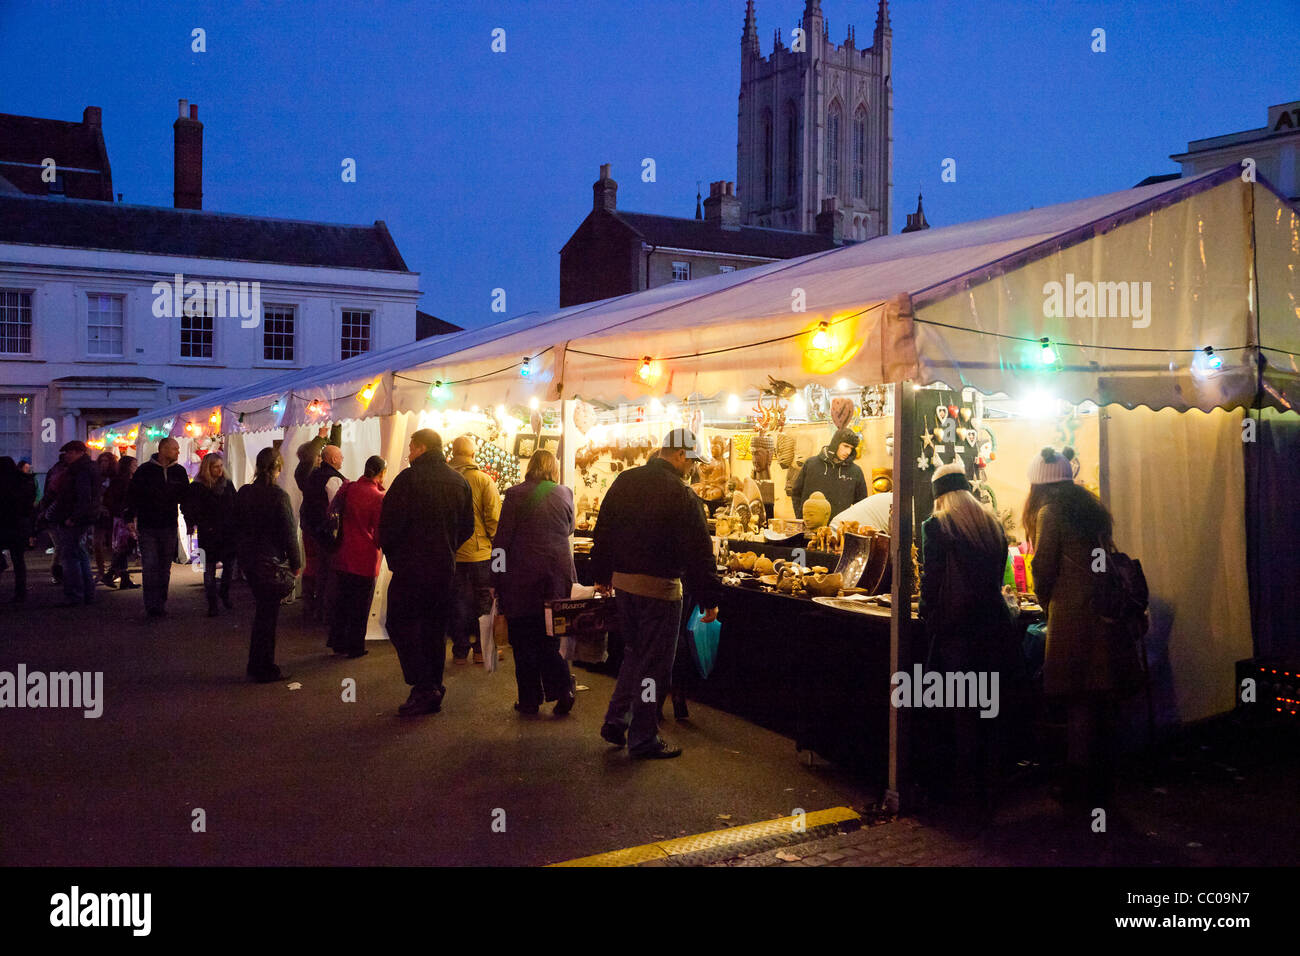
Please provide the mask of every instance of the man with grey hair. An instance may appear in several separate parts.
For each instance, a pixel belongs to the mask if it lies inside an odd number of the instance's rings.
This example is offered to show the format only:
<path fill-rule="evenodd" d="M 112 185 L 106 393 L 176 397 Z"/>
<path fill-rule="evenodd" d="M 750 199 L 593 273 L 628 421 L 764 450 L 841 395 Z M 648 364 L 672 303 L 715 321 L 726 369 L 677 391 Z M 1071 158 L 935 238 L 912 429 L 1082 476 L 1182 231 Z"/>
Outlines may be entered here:
<path fill-rule="evenodd" d="M 179 445 L 175 438 L 167 437 L 160 442 L 157 452 L 136 470 L 128 490 L 125 516 L 137 534 L 141 557 L 144 601 L 148 617 L 164 617 L 172 564 L 178 555 L 178 522 L 181 504 L 188 490 L 189 478 L 185 468 L 178 463 Z"/>
<path fill-rule="evenodd" d="M 595 582 L 606 592 L 613 586 L 626 649 L 600 736 L 615 746 L 627 745 L 633 757 L 659 759 L 677 757 L 682 751 L 657 736 L 658 701 L 669 689 L 683 606 L 683 577 L 706 622 L 715 621 L 721 588 L 703 505 L 686 482 L 697 462 L 710 460 L 692 432 L 677 428 L 668 433 L 658 454 L 646 464 L 620 473 L 605 496 L 594 534 L 592 561 Z"/>
<path fill-rule="evenodd" d="M 333 546 L 325 537 L 326 519 L 335 496 L 346 481 L 340 470 L 343 464 L 343 453 L 338 446 L 330 444 L 322 448 L 320 464 L 307 477 L 300 513 L 305 539 L 310 535 L 315 545 L 316 568 L 315 597 L 312 619 L 319 622 L 331 622 L 334 613 L 335 577 L 333 566 Z M 333 648 L 333 638 L 327 639 L 327 646 Z"/>

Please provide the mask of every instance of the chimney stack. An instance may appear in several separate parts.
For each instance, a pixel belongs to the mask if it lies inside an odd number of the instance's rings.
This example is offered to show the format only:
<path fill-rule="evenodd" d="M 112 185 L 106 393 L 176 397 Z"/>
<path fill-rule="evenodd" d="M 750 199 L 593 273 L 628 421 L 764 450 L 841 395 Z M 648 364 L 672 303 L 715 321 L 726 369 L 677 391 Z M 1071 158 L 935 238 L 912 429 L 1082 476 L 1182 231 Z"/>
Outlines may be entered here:
<path fill-rule="evenodd" d="M 610 177 L 610 163 L 600 165 L 600 178 L 593 186 L 594 199 L 593 204 L 594 211 L 603 211 L 616 212 L 616 204 L 617 182 Z"/>
<path fill-rule="evenodd" d="M 197 104 L 189 105 L 186 99 L 179 99 L 178 116 L 174 124 L 174 207 L 185 209 L 202 209 L 202 161 L 203 125 L 198 120 Z"/>
<path fill-rule="evenodd" d="M 717 181 L 710 184 L 710 196 L 703 202 L 705 220 L 727 230 L 740 230 L 740 200 L 734 195 L 734 181 Z"/>
<path fill-rule="evenodd" d="M 835 197 L 827 197 L 822 200 L 820 213 L 815 218 L 815 228 L 817 233 L 831 240 L 836 244 L 841 244 L 843 240 L 843 222 L 837 211 L 837 201 Z"/>
<path fill-rule="evenodd" d="M 98 128 L 102 126 L 102 111 L 100 107 L 94 106 L 87 106 L 84 111 L 83 116 L 83 125 L 94 128 Z"/>

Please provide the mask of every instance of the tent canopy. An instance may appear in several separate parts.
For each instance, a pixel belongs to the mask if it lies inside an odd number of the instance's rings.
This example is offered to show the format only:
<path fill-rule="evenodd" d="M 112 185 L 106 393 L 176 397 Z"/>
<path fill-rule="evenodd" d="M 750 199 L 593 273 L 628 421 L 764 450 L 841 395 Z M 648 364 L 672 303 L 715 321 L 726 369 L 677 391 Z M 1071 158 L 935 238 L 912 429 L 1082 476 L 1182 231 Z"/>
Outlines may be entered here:
<path fill-rule="evenodd" d="M 1265 182 L 1243 182 L 1238 166 L 1216 172 L 964 224 L 886 237 L 813 255 L 576 306 L 542 317 L 531 315 L 287 375 L 144 415 L 147 424 L 171 420 L 177 434 L 187 413 L 199 418 L 220 407 L 225 421 L 243 411 L 246 430 L 422 409 L 441 400 L 454 407 L 566 397 L 636 401 L 651 395 L 712 395 L 766 384 L 768 375 L 798 384 L 846 379 L 861 385 L 907 380 L 975 387 L 990 394 L 1044 388 L 1069 401 L 1206 409 L 1254 404 L 1262 379 L 1283 404 L 1297 393 L 1294 354 L 1300 351 L 1300 215 Z M 531 374 L 519 374 L 525 357 Z"/>

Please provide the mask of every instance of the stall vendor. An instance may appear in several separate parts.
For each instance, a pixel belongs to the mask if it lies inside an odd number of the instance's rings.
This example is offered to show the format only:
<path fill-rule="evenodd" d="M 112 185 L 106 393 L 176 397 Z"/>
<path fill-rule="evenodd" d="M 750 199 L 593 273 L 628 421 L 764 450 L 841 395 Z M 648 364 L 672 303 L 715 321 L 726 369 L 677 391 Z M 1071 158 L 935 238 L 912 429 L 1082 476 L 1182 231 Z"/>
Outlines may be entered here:
<path fill-rule="evenodd" d="M 868 484 L 861 469 L 853 459 L 861 436 L 847 428 L 840 428 L 835 432 L 829 445 L 823 448 L 820 454 L 808 460 L 800 472 L 792 490 L 792 496 L 795 514 L 800 516 L 805 500 L 819 490 L 831 504 L 831 515 L 837 515 L 868 496 Z"/>
<path fill-rule="evenodd" d="M 830 522 L 830 527 L 837 530 L 844 522 L 856 522 L 860 527 L 867 526 L 887 534 L 890 528 L 890 514 L 893 503 L 893 492 L 887 492 L 868 496 L 845 510 L 835 515 Z"/>

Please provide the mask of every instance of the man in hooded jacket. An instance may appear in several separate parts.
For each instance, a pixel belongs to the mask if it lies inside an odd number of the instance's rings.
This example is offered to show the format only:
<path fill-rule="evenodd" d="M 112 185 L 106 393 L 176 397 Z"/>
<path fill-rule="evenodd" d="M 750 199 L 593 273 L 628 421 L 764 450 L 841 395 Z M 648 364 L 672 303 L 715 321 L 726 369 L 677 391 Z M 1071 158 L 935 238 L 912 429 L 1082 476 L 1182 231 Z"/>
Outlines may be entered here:
<path fill-rule="evenodd" d="M 832 516 L 837 515 L 868 496 L 869 490 L 864 474 L 854 459 L 860 436 L 849 428 L 840 428 L 835 432 L 830 443 L 816 456 L 807 461 L 795 482 L 792 492 L 795 514 L 801 515 L 804 502 L 816 492 L 821 492 L 830 503 Z"/>

